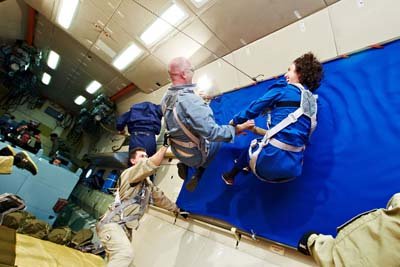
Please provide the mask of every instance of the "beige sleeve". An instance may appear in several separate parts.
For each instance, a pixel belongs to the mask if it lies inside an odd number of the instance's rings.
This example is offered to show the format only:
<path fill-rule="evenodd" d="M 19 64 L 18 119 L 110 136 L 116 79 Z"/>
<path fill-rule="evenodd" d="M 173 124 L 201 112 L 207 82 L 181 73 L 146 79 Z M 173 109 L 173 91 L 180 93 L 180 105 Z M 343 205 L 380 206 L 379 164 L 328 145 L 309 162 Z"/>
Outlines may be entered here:
<path fill-rule="evenodd" d="M 308 238 L 307 245 L 310 251 L 311 255 L 317 264 L 322 267 L 334 267 L 333 255 L 333 251 L 335 243 L 334 239 L 331 235 L 313 234 Z"/>
<path fill-rule="evenodd" d="M 147 178 L 149 176 L 155 173 L 158 167 L 153 164 L 149 159 L 143 159 L 138 161 L 135 165 L 125 170 L 121 175 L 121 179 L 126 179 L 131 183 L 135 183 L 140 182 Z"/>
<path fill-rule="evenodd" d="M 179 210 L 176 204 L 169 199 L 158 187 L 153 185 L 152 190 L 152 195 L 153 201 L 155 206 L 166 209 L 167 210 L 172 212 L 176 212 Z"/>

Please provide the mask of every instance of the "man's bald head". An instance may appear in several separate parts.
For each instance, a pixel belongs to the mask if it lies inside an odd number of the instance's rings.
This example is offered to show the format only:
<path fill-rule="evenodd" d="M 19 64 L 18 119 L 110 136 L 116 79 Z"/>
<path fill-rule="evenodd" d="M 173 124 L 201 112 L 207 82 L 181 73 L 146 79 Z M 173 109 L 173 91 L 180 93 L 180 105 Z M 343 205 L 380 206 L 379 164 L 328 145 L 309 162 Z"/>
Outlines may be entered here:
<path fill-rule="evenodd" d="M 183 57 L 178 57 L 173 59 L 172 59 L 168 66 L 168 70 L 171 80 L 173 84 L 174 85 L 191 84 L 192 82 L 193 73 L 194 73 L 192 66 L 188 59 L 187 59 Z"/>

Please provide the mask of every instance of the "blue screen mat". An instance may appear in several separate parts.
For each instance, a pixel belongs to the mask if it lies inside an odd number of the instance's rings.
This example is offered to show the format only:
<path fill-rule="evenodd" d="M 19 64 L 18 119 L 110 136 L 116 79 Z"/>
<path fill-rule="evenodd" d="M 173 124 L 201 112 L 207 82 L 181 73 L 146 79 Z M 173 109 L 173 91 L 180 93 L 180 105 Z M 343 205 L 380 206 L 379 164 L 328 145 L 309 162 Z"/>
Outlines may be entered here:
<path fill-rule="evenodd" d="M 233 165 L 234 158 L 238 156 L 241 150 L 247 148 L 254 135 L 238 136 L 233 144 L 224 144 L 215 159 L 206 171 L 196 190 L 192 193 L 182 188 L 177 202 L 180 207 L 193 213 L 218 218 L 250 233 L 294 247 L 303 233 L 312 230 L 327 234 L 337 234 L 335 228 L 359 213 L 375 208 L 384 207 L 392 194 L 400 191 L 400 141 L 400 42 L 396 41 L 386 45 L 381 49 L 372 49 L 324 64 L 325 77 L 318 91 L 318 125 L 306 150 L 302 176 L 291 182 L 283 184 L 270 184 L 260 181 L 252 174 L 240 174 L 232 187 L 226 186 L 220 177 L 222 172 L 229 170 Z M 210 103 L 219 124 L 227 124 L 234 114 L 247 107 L 250 102 L 263 95 L 268 87 L 278 80 L 266 81 L 240 90 L 224 94 Z M 265 118 L 257 118 L 256 124 L 265 128 Z"/>

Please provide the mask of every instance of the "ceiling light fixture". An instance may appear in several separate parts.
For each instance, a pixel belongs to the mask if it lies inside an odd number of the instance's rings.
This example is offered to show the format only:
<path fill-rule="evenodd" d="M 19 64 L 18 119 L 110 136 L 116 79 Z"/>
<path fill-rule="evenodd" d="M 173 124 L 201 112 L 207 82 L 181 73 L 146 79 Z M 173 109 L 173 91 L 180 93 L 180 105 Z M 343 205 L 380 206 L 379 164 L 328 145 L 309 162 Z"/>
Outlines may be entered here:
<path fill-rule="evenodd" d="M 185 11 L 175 4 L 174 4 L 164 12 L 162 13 L 161 18 L 159 18 L 152 24 L 141 34 L 140 39 L 147 45 L 151 45 L 162 38 L 171 31 L 174 29 L 171 25 L 175 26 L 182 22 L 182 21 L 188 17 L 188 14 L 184 12 Z"/>
<path fill-rule="evenodd" d="M 199 8 L 205 4 L 205 3 L 209 1 L 207 0 L 191 0 L 196 7 Z"/>
<path fill-rule="evenodd" d="M 93 81 L 87 86 L 85 90 L 89 93 L 92 94 L 93 94 L 98 91 L 101 87 L 103 85 L 99 83 L 99 82 L 95 80 Z"/>
<path fill-rule="evenodd" d="M 51 69 L 55 70 L 57 68 L 60 57 L 59 54 L 51 50 L 48 56 L 47 63 L 47 64 Z"/>
<path fill-rule="evenodd" d="M 74 102 L 76 103 L 74 104 L 81 105 L 86 101 L 86 98 L 80 95 L 79 96 L 75 98 Z"/>
<path fill-rule="evenodd" d="M 137 45 L 133 44 L 132 44 L 127 48 L 119 55 L 118 55 L 112 63 L 118 70 L 122 70 L 126 68 L 129 65 L 143 53 L 142 49 L 140 49 Z"/>
<path fill-rule="evenodd" d="M 79 2 L 79 0 L 62 0 L 61 3 L 60 7 L 58 11 L 57 21 L 59 25 L 60 25 L 67 30 L 70 26 L 73 18 L 77 9 Z"/>
<path fill-rule="evenodd" d="M 44 72 L 42 76 L 42 80 L 41 78 L 42 83 L 45 83 L 43 84 L 48 85 L 50 83 L 51 79 L 51 77 L 48 73 Z"/>

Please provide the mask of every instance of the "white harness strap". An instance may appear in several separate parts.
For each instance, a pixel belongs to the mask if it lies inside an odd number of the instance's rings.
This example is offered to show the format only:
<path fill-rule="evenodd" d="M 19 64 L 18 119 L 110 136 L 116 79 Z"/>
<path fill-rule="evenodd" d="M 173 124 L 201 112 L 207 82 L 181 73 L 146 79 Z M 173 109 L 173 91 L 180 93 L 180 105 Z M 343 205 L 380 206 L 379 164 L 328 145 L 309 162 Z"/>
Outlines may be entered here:
<path fill-rule="evenodd" d="M 208 152 L 202 146 L 200 138 L 199 138 L 192 133 L 182 122 L 179 118 L 179 117 L 176 110 L 176 97 L 177 99 L 176 95 L 173 101 L 174 103 L 172 107 L 172 110 L 175 121 L 176 121 L 180 128 L 184 133 L 191 141 L 186 142 L 170 137 L 170 141 L 175 144 L 182 147 L 187 148 L 189 149 L 196 148 L 200 151 L 202 156 L 201 165 L 206 161 Z M 175 147 L 175 151 L 181 156 L 187 158 L 193 156 L 193 154 L 188 153 L 176 148 Z M 164 117 L 167 110 L 167 106 L 163 105 L 162 109 Z"/>
<path fill-rule="evenodd" d="M 173 114 L 175 119 L 179 126 L 185 134 L 192 142 L 186 142 L 177 140 L 173 138 L 169 138 L 172 142 L 184 147 L 188 148 L 192 148 L 196 147 L 200 151 L 202 156 L 201 163 L 200 165 L 203 165 L 207 158 L 207 151 L 202 147 L 200 139 L 190 132 L 190 131 L 182 122 L 179 118 L 177 113 L 176 111 L 176 107 L 174 107 L 173 110 Z M 185 153 L 181 155 L 184 156 L 188 157 L 188 153 Z M 180 150 L 176 149 L 177 153 L 179 151 L 183 152 Z"/>
<path fill-rule="evenodd" d="M 194 143 L 199 147 L 200 146 L 200 142 L 199 138 L 198 138 L 190 132 L 187 128 L 182 122 L 179 118 L 176 111 L 176 107 L 174 107 L 173 110 L 173 114 L 176 121 L 187 137 Z M 181 143 L 185 143 L 183 142 L 181 141 Z M 170 139 L 173 140 L 175 139 Z"/>
<path fill-rule="evenodd" d="M 300 84 L 293 84 L 300 90 L 301 94 L 301 102 L 300 107 L 290 114 L 284 119 L 272 128 L 266 131 L 264 136 L 261 141 L 254 139 L 251 144 L 249 148 L 249 154 L 250 160 L 249 164 L 251 169 L 256 176 L 261 179 L 265 180 L 259 176 L 256 171 L 256 165 L 258 157 L 262 149 L 269 144 L 286 151 L 295 152 L 300 152 L 304 150 L 305 146 L 298 147 L 288 144 L 282 142 L 272 137 L 288 126 L 294 123 L 303 115 L 305 115 L 310 118 L 311 122 L 311 126 L 309 134 L 309 137 L 315 129 L 317 123 L 316 118 L 317 110 L 316 97 L 313 95 Z M 252 149 L 258 144 L 258 148 L 253 152 Z M 283 182 L 292 179 L 291 178 L 285 180 L 281 180 L 278 182 Z M 307 109 L 305 112 L 305 108 Z"/>
<path fill-rule="evenodd" d="M 278 140 L 274 138 L 272 138 L 269 140 L 269 144 L 271 144 L 271 145 L 286 151 L 295 152 L 300 152 L 304 150 L 305 148 L 305 146 L 298 147 L 291 145 L 285 143 Z"/>
<path fill-rule="evenodd" d="M 279 132 L 291 124 L 296 122 L 300 116 L 301 117 L 304 113 L 302 107 L 299 107 L 297 110 L 292 113 L 291 113 L 284 119 L 272 128 L 269 130 L 267 132 L 264 136 L 262 140 L 264 141 L 262 142 L 266 142 L 266 140 L 271 138 Z"/>
<path fill-rule="evenodd" d="M 315 110 L 315 114 L 310 117 L 311 122 L 311 126 L 309 134 L 309 138 L 310 137 L 316 128 L 317 124 L 317 106 L 316 104 Z"/>
<path fill-rule="evenodd" d="M 142 181 L 142 187 L 135 197 L 125 200 L 121 202 L 120 197 L 118 192 L 110 212 L 106 215 L 103 216 L 99 222 L 100 226 L 110 223 L 117 214 L 121 219 L 117 223 L 121 225 L 125 224 L 128 222 L 136 220 L 142 217 L 149 202 L 151 196 L 151 190 L 146 183 L 146 181 Z M 134 204 L 139 204 L 139 213 L 125 217 L 124 216 L 124 212 L 127 207 Z"/>

